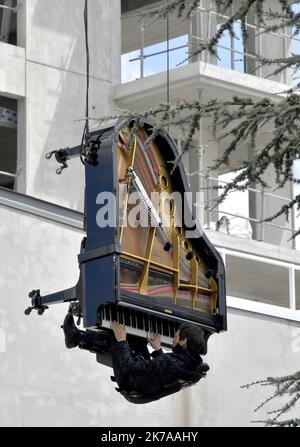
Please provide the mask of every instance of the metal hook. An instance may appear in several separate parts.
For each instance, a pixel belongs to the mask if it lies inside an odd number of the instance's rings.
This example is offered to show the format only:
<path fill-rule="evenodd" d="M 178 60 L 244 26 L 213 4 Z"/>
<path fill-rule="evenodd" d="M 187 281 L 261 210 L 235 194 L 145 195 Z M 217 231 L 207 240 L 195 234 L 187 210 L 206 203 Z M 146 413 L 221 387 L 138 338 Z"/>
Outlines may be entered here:
<path fill-rule="evenodd" d="M 52 157 L 56 152 L 57 151 L 52 151 L 50 152 L 45 155 L 45 158 L 48 160 L 50 160 Z"/>

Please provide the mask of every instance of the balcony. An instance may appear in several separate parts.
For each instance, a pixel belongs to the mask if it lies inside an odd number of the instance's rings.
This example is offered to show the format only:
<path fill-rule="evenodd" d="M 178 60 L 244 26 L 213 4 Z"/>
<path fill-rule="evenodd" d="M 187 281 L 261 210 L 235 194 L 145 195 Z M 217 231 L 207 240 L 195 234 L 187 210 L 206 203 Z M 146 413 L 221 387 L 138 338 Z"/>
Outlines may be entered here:
<path fill-rule="evenodd" d="M 165 19 L 154 20 L 153 17 L 145 16 L 143 12 L 150 12 L 156 2 L 141 1 L 134 3 L 140 5 L 140 9 L 133 10 L 123 7 L 122 22 L 122 82 L 125 83 L 171 70 L 178 66 L 200 61 L 242 73 L 253 75 L 260 78 L 268 78 L 284 84 L 291 84 L 293 80 L 292 69 L 277 75 L 271 75 L 275 67 L 271 65 L 262 67 L 259 61 L 260 57 L 278 58 L 295 52 L 299 54 L 300 46 L 300 39 L 292 34 L 292 29 L 285 29 L 281 32 L 270 32 L 262 34 L 263 29 L 257 25 L 255 15 L 248 15 L 246 25 L 249 38 L 247 44 L 243 45 L 241 23 L 238 21 L 234 23 L 234 37 L 226 31 L 219 41 L 217 48 L 217 57 L 207 52 L 192 57 L 192 51 L 197 43 L 207 42 L 231 15 L 240 2 L 238 0 L 225 12 L 228 14 L 218 14 L 207 0 L 201 0 L 198 8 L 188 20 L 178 19 L 176 13 L 170 15 Z M 300 5 L 293 5 L 294 10 Z M 122 4 L 127 4 L 123 0 Z"/>

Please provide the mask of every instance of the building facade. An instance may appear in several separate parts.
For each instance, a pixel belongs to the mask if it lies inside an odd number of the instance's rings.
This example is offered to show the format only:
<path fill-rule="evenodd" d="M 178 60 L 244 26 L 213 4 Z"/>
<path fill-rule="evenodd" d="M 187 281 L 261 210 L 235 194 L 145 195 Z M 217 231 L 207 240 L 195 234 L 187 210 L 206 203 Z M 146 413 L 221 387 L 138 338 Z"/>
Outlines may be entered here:
<path fill-rule="evenodd" d="M 209 122 L 203 121 L 192 150 L 183 158 L 192 190 L 200 193 L 199 217 L 208 236 L 224 257 L 227 275 L 228 331 L 211 338 L 206 359 L 211 368 L 207 378 L 194 387 L 160 401 L 142 406 L 134 406 L 121 398 L 110 381 L 111 370 L 96 363 L 94 355 L 80 350 L 66 350 L 61 326 L 67 305 L 53 306 L 42 318 L 35 314 L 25 318 L 29 290 L 40 288 L 44 294 L 74 286 L 78 278 L 77 256 L 83 235 L 83 218 L 84 170 L 79 160 L 71 160 L 69 168 L 57 177 L 55 161 L 46 161 L 45 154 L 52 150 L 77 144 L 81 141 L 85 111 L 86 69 L 83 12 L 84 0 L 1 0 L 0 5 L 0 355 L 0 426 L 249 426 L 251 420 L 264 418 L 264 411 L 257 418 L 253 411 L 271 391 L 262 388 L 241 389 L 242 385 L 270 376 L 290 374 L 298 369 L 300 354 L 300 258 L 297 246 L 290 238 L 298 224 L 296 215 L 288 222 L 280 218 L 268 225 L 259 222 L 296 194 L 290 185 L 274 193 L 274 174 L 268 171 L 266 179 L 271 188 L 263 191 L 255 185 L 246 193 L 234 193 L 230 200 L 210 214 L 205 207 L 213 203 L 215 192 L 209 187 L 229 180 L 239 158 L 251 159 L 252 154 L 246 142 L 232 161 L 232 169 L 216 172 L 210 179 L 205 177 L 206 168 L 223 153 L 224 144 L 213 141 Z M 207 0 L 203 0 L 196 14 L 188 21 L 178 20 L 175 14 L 168 18 L 168 27 L 164 21 L 149 22 L 139 11 L 156 6 L 152 0 L 89 0 L 90 88 L 91 115 L 96 118 L 111 113 L 116 106 L 142 111 L 159 101 L 200 98 L 204 103 L 216 97 L 225 99 L 237 95 L 258 99 L 267 96 L 275 97 L 293 83 L 292 72 L 270 77 L 270 68 L 259 68 L 255 53 L 276 57 L 298 49 L 298 40 L 291 38 L 289 32 L 257 35 L 254 15 L 247 21 L 250 38 L 246 49 L 239 38 L 240 24 L 236 24 L 236 40 L 226 35 L 219 45 L 220 60 L 207 54 L 185 60 L 192 42 L 208 39 L 225 18 L 217 15 Z M 230 229 L 216 231 L 216 223 L 224 216 L 228 219 Z M 181 135 L 175 134 L 179 145 Z M 262 143 L 267 136 L 261 134 Z"/>

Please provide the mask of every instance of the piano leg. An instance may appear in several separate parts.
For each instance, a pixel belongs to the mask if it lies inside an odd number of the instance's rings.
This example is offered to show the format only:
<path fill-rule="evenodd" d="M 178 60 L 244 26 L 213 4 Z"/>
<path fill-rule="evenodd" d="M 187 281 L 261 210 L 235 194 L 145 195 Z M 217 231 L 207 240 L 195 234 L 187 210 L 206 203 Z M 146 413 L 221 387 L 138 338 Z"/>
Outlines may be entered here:
<path fill-rule="evenodd" d="M 40 290 L 34 290 L 28 294 L 31 301 L 31 306 L 26 309 L 25 312 L 26 315 L 30 315 L 33 310 L 37 311 L 40 316 L 47 310 L 49 305 L 54 305 L 54 304 L 70 302 L 75 301 L 80 302 L 81 298 L 81 275 L 78 282 L 75 287 L 73 287 L 55 293 L 42 296 L 40 294 Z"/>

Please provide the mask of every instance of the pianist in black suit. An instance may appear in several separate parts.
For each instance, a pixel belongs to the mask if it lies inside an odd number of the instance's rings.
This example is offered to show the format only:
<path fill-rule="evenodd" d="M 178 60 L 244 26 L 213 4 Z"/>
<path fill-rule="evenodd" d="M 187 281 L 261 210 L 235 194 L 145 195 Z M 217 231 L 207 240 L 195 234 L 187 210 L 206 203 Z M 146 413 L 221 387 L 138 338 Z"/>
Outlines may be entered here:
<path fill-rule="evenodd" d="M 203 348 L 204 342 L 204 333 L 202 329 L 196 326 L 184 323 L 179 328 L 173 341 L 173 346 L 172 353 L 164 353 L 160 347 L 160 334 L 152 334 L 149 341 L 154 350 L 151 355 L 152 361 L 141 356 L 134 358 L 129 344 L 126 338 L 126 333 L 125 328 L 116 322 L 112 322 L 112 327 L 117 341 L 113 348 L 113 365 L 115 377 L 119 387 L 124 390 L 131 391 L 133 390 L 145 395 L 153 395 L 162 391 L 163 386 L 180 379 L 186 381 L 197 381 L 202 377 L 198 368 L 202 361 L 200 354 Z"/>

